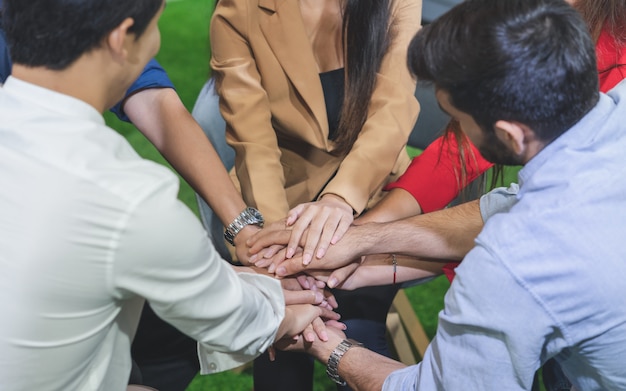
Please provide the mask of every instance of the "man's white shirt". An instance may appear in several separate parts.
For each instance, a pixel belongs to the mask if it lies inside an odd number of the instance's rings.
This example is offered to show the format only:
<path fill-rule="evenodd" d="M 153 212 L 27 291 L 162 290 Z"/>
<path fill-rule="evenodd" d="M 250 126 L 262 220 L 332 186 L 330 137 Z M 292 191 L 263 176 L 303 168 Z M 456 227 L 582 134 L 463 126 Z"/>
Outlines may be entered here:
<path fill-rule="evenodd" d="M 10 77 L 0 91 L 0 290 L 2 294 L 0 301 L 0 377 L 3 390 L 125 390 L 130 370 L 130 347 L 145 297 L 159 316 L 199 341 L 199 355 L 203 374 L 226 370 L 251 360 L 270 346 L 284 314 L 284 301 L 279 282 L 264 276 L 236 272 L 216 253 L 197 217 L 177 199 L 178 179 L 167 168 L 139 157 L 123 137 L 106 126 L 100 113 L 84 102 Z"/>

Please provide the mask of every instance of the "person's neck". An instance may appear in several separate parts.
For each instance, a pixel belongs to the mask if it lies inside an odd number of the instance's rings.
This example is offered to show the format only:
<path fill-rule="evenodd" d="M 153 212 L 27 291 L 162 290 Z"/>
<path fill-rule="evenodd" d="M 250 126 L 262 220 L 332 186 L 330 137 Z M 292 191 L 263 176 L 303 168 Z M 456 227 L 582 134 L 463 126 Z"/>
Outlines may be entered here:
<path fill-rule="evenodd" d="M 527 163 L 538 154 L 546 147 L 548 143 L 540 141 L 535 139 L 528 143 L 527 146 L 525 153 L 522 158 L 522 160 L 524 165 Z"/>
<path fill-rule="evenodd" d="M 17 78 L 35 85 L 79 99 L 94 107 L 98 112 L 102 113 L 114 104 L 121 96 L 114 98 L 111 96 L 116 92 L 113 92 L 111 86 L 116 84 L 107 82 L 106 72 L 99 72 L 103 69 L 97 66 L 96 62 L 81 58 L 73 63 L 68 67 L 62 70 L 52 70 L 45 67 L 29 67 L 18 64 L 13 64 L 12 75 Z"/>

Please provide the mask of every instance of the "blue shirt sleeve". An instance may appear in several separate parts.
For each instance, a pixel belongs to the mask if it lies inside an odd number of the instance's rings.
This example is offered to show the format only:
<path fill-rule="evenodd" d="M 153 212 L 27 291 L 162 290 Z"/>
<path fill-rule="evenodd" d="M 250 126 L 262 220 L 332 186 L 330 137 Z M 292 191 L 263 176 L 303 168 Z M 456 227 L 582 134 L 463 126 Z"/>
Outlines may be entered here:
<path fill-rule="evenodd" d="M 2 24 L 2 19 L 0 16 L 0 83 L 4 83 L 6 79 L 10 74 L 11 68 L 11 63 L 9 55 L 8 46 L 7 46 L 5 33 Z M 0 1 L 0 12 L 2 7 L 2 2 Z M 1 11 L 0 14 L 1 17 Z"/>
<path fill-rule="evenodd" d="M 122 107 L 123 102 L 130 96 L 142 90 L 150 88 L 175 88 L 165 71 L 156 60 L 152 59 L 146 66 L 139 77 L 131 86 L 127 91 L 124 99 L 114 106 L 111 110 L 122 121 L 130 122 L 129 118 L 125 114 Z"/>

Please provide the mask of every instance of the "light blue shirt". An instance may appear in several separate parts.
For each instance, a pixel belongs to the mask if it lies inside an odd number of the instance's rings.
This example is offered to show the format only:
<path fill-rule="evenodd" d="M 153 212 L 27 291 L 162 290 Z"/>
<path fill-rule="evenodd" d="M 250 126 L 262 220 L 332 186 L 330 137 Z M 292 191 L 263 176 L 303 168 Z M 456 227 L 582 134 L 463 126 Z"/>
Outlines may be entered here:
<path fill-rule="evenodd" d="M 421 363 L 393 373 L 386 380 L 383 390 L 530 390 L 535 371 L 550 357 L 555 357 L 577 390 L 626 390 L 626 256 L 626 82 L 622 82 L 607 95 L 602 95 L 597 106 L 578 123 L 534 157 L 519 173 L 520 186 L 517 201 L 508 212 L 495 214 L 488 220 L 473 249 L 457 269 L 457 275 L 446 296 L 444 310 L 440 313 L 438 330 Z"/>

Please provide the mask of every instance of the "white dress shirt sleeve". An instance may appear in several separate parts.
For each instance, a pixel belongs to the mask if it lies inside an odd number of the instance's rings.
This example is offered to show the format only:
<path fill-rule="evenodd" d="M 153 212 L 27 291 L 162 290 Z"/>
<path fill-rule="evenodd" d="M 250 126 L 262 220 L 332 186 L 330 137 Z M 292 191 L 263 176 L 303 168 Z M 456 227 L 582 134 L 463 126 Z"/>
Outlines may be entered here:
<path fill-rule="evenodd" d="M 284 316 L 284 299 L 279 282 L 266 276 L 244 273 L 239 274 L 225 261 L 220 258 L 196 216 L 176 198 L 177 186 L 172 181 L 151 192 L 129 211 L 127 220 L 120 229 L 119 245 L 112 261 L 110 286 L 114 295 L 121 300 L 136 295 L 144 297 L 159 316 L 186 334 L 199 341 L 199 353 L 202 373 L 223 371 L 243 364 L 255 358 L 272 344 L 278 327 Z"/>

